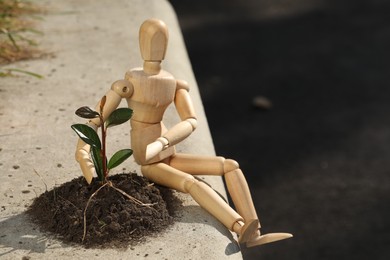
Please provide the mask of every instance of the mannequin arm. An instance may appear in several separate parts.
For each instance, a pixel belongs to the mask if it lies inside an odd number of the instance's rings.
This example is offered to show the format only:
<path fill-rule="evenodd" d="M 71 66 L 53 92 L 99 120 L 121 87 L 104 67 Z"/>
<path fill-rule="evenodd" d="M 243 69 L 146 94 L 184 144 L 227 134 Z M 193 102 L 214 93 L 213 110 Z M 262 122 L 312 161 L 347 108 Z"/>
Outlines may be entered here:
<path fill-rule="evenodd" d="M 106 102 L 104 106 L 103 117 L 103 121 L 105 121 L 113 111 L 117 108 L 120 103 L 122 98 L 126 97 L 130 97 L 133 91 L 131 83 L 127 81 L 123 80 L 119 80 L 114 82 L 110 90 L 106 94 Z M 92 161 L 89 155 L 90 153 L 90 146 L 80 139 L 79 139 L 77 144 L 75 156 L 76 160 L 79 164 L 83 174 L 87 182 L 91 183 L 95 169 Z M 94 118 L 86 123 L 96 131 L 101 124 L 99 118 Z M 99 111 L 100 105 L 100 101 L 96 107 L 96 111 Z"/>
<path fill-rule="evenodd" d="M 197 123 L 196 115 L 194 109 L 189 93 L 189 89 L 188 85 L 185 81 L 181 81 L 177 80 L 177 88 L 174 102 L 179 116 L 182 121 L 174 126 L 166 133 L 162 136 L 168 141 L 168 146 L 172 146 L 180 142 L 186 138 L 196 129 Z"/>
<path fill-rule="evenodd" d="M 177 88 L 174 102 L 181 121 L 166 132 L 163 136 L 159 138 L 154 142 L 148 145 L 146 151 L 146 161 L 154 157 L 160 152 L 170 146 L 172 146 L 180 142 L 186 138 L 196 129 L 197 123 L 196 115 L 194 109 L 189 93 L 189 89 L 188 85 L 185 81 L 181 81 L 177 80 Z"/>
<path fill-rule="evenodd" d="M 129 81 L 125 80 L 117 80 L 112 84 L 111 88 L 106 94 L 106 101 L 104 105 L 103 116 L 103 120 L 104 122 L 119 105 L 120 103 L 122 98 L 130 98 L 133 92 L 133 87 L 131 83 Z M 96 127 L 100 127 L 100 122 L 99 118 L 95 118 L 89 121 L 98 126 Z M 95 108 L 95 111 L 99 111 L 100 106 L 100 102 L 99 101 Z"/>

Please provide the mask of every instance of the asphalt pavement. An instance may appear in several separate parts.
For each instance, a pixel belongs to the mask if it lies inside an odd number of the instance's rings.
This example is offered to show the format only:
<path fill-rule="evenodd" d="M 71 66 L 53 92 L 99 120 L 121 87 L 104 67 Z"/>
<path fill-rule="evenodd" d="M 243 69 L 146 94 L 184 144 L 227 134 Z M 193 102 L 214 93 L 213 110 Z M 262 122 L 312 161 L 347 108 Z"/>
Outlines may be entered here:
<path fill-rule="evenodd" d="M 244 259 L 389 259 L 390 253 L 387 247 L 390 242 L 390 90 L 389 86 L 390 74 L 390 1 L 325 1 L 287 1 L 221 1 L 171 1 L 177 13 L 202 97 L 217 154 L 237 160 L 247 177 L 262 224 L 264 233 L 279 231 L 294 233 L 295 238 L 253 249 L 243 250 Z M 261 109 L 253 104 L 253 99 L 260 96 L 267 98 L 273 105 L 268 109 Z"/>

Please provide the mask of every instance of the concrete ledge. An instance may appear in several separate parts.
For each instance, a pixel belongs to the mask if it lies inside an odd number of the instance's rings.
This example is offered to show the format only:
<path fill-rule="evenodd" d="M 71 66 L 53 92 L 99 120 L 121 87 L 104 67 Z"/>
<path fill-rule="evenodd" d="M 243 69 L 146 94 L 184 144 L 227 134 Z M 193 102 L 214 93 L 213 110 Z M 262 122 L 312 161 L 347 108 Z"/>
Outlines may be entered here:
<path fill-rule="evenodd" d="M 21 62 L 8 66 L 32 71 L 46 77 L 42 80 L 27 76 L 2 79 L 0 113 L 1 123 L 0 128 L 0 197 L 2 202 L 0 210 L 0 259 L 20 259 L 24 256 L 28 256 L 32 259 L 70 259 L 93 258 L 130 259 L 146 256 L 151 259 L 242 259 L 241 253 L 230 232 L 221 224 L 202 209 L 188 195 L 182 195 L 185 206 L 180 218 L 176 224 L 161 236 L 148 239 L 148 242 L 124 251 L 86 249 L 66 245 L 39 232 L 26 221 L 25 209 L 32 201 L 34 197 L 45 191 L 45 186 L 42 181 L 33 171 L 37 171 L 50 189 L 57 185 L 78 177 L 81 173 L 74 159 L 76 139 L 69 126 L 81 120 L 74 115 L 74 109 L 84 105 L 93 106 L 108 89 L 113 81 L 123 78 L 125 71 L 142 64 L 138 48 L 138 27 L 146 19 L 152 17 L 160 18 L 166 22 L 170 30 L 170 40 L 166 59 L 162 67 L 173 74 L 176 78 L 188 81 L 191 86 L 191 95 L 195 104 L 199 118 L 199 127 L 189 139 L 177 146 L 177 151 L 199 154 L 214 154 L 213 146 L 198 90 L 175 14 L 168 2 L 155 0 L 119 0 L 112 2 L 100 0 L 71 0 L 63 1 L 47 0 L 38 3 L 43 3 L 49 11 L 40 24 L 41 29 L 45 34 L 39 46 L 53 55 L 43 59 Z M 109 139 L 109 145 L 113 152 L 129 145 L 129 126 L 125 125 L 112 130 Z M 226 195 L 221 179 L 217 177 L 205 177 L 206 181 L 222 194 Z M 176 113 L 169 107 L 165 121 L 169 127 L 178 120 Z M 126 171 L 139 171 L 139 167 L 130 159 L 124 166 Z"/>

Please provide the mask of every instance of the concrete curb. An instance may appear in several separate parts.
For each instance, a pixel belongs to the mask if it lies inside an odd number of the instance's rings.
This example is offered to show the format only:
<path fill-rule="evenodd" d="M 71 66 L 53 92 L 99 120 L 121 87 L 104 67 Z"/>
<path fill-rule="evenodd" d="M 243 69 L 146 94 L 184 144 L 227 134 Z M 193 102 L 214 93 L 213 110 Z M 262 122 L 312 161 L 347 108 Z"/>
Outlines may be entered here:
<path fill-rule="evenodd" d="M 87 249 L 66 245 L 36 230 L 26 219 L 24 212 L 34 197 L 45 191 L 45 184 L 50 188 L 78 177 L 81 173 L 74 159 L 74 151 L 77 138 L 70 129 L 70 125 L 81 120 L 74 115 L 74 109 L 84 105 L 93 106 L 115 80 L 123 78 L 125 70 L 142 65 L 138 48 L 138 27 L 146 19 L 152 17 L 160 18 L 166 22 L 170 30 L 170 40 L 167 55 L 162 67 L 179 79 L 184 79 L 190 83 L 192 96 L 199 119 L 199 127 L 191 137 L 177 147 L 177 151 L 199 154 L 214 154 L 214 149 L 198 90 L 174 11 L 166 1 L 118 0 L 114 2 L 91 0 L 70 0 L 64 1 L 46 0 L 43 4 L 49 11 L 40 25 L 45 35 L 40 45 L 42 49 L 50 51 L 53 55 L 43 59 L 20 62 L 11 66 L 35 72 L 44 76 L 43 80 L 27 76 L 2 79 L 0 113 L 1 122 L 0 127 L 0 195 L 2 203 L 0 210 L 0 259 L 17 259 L 27 256 L 31 259 L 72 259 L 91 258 L 132 259 L 138 257 L 146 257 L 153 259 L 243 259 L 238 247 L 235 243 L 232 234 L 222 225 L 202 209 L 188 195 L 181 195 L 186 204 L 176 224 L 159 237 L 150 238 L 147 242 L 123 251 L 112 249 L 105 250 Z M 114 128 L 110 136 L 114 136 L 109 148 L 113 151 L 128 146 L 128 125 Z M 206 181 L 222 194 L 226 196 L 223 184 L 219 177 L 205 177 Z M 170 107 L 165 121 L 169 127 L 179 119 Z M 139 171 L 139 167 L 130 159 L 124 166 L 126 171 Z M 45 183 L 35 174 L 35 170 L 42 177 Z"/>

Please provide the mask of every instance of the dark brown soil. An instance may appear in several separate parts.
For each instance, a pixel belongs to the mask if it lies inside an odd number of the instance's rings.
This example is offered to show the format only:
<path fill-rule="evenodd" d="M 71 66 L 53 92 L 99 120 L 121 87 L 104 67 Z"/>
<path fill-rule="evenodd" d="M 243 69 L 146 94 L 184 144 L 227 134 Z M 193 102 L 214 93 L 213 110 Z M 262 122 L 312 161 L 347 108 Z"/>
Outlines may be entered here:
<path fill-rule="evenodd" d="M 87 247 L 123 247 L 140 242 L 147 236 L 158 234 L 173 223 L 174 210 L 180 203 L 171 190 L 151 184 L 144 178 L 133 173 L 116 175 L 109 177 L 113 187 L 107 185 L 98 191 L 91 199 L 86 212 L 86 235 L 84 241 L 82 241 L 84 229 L 84 211 L 88 201 L 93 193 L 103 185 L 95 179 L 91 185 L 87 184 L 83 177 L 77 178 L 39 196 L 30 207 L 27 212 L 33 222 L 37 224 L 41 230 L 52 233 L 66 243 L 77 243 Z M 120 189 L 136 199 L 152 206 L 143 206 L 135 203 L 112 187 Z"/>

